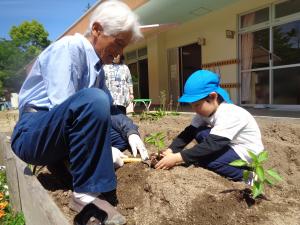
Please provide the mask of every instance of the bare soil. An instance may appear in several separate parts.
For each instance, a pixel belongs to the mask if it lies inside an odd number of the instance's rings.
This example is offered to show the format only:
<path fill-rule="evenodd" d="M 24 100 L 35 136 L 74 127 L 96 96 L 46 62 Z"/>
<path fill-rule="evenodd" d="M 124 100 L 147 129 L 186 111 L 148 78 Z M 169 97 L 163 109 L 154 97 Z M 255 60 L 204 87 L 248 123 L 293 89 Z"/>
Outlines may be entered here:
<path fill-rule="evenodd" d="M 222 225 L 228 224 L 275 225 L 296 225 L 300 223 L 300 119 L 255 118 L 261 129 L 265 148 L 269 153 L 269 160 L 266 164 L 266 168 L 275 168 L 285 180 L 272 187 L 267 187 L 265 192 L 267 199 L 262 199 L 250 207 L 241 195 L 241 191 L 248 186 L 241 182 L 232 182 L 210 171 L 200 168 L 179 166 L 167 171 L 152 169 L 141 163 L 135 163 L 127 164 L 116 171 L 118 182 L 117 193 L 119 201 L 118 208 L 121 213 L 126 216 L 129 225 L 194 225 L 198 224 L 205 225 L 217 224 Z M 138 117 L 133 118 L 140 128 L 141 136 L 145 137 L 149 133 L 161 131 L 167 135 L 166 145 L 170 144 L 173 138 L 186 126 L 190 123 L 192 115 L 182 115 L 178 116 L 168 116 L 156 121 L 140 121 Z M 75 214 L 68 207 L 68 203 L 71 192 L 71 188 L 48 171 L 44 170 L 38 176 L 41 182 L 51 195 L 71 222 Z M 151 146 L 147 146 L 150 152 L 157 151 Z"/>

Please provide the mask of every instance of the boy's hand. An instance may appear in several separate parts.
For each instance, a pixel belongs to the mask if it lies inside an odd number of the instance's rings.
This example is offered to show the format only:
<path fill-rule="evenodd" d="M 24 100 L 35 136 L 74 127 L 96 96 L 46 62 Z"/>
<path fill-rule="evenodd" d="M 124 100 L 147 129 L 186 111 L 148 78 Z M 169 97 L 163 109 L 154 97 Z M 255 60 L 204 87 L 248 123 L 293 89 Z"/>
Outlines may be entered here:
<path fill-rule="evenodd" d="M 172 149 L 169 148 L 161 152 L 161 155 L 164 156 L 169 155 L 167 154 L 172 154 L 173 153 Z"/>
<path fill-rule="evenodd" d="M 162 169 L 167 170 L 165 169 L 170 169 L 176 165 L 178 163 L 184 162 L 183 161 L 183 160 L 180 153 L 167 153 L 155 166 L 156 169 Z"/>

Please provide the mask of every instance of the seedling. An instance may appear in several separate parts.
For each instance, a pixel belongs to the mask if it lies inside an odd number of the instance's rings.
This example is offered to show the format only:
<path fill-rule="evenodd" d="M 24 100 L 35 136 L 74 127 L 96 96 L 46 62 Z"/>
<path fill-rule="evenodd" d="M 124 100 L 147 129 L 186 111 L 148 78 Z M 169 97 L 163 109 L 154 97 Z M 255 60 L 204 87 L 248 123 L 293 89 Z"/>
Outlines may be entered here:
<path fill-rule="evenodd" d="M 153 145 L 157 148 L 157 152 L 158 156 L 157 155 L 158 160 L 160 158 L 160 154 L 161 150 L 165 147 L 165 136 L 162 132 L 158 132 L 156 133 L 152 133 L 147 137 L 145 138 L 145 142 Z"/>
<path fill-rule="evenodd" d="M 149 121 L 153 121 L 158 119 L 154 114 L 154 113 L 143 111 L 140 116 L 140 120 L 143 121 L 141 120 Z"/>
<path fill-rule="evenodd" d="M 170 98 L 169 107 L 169 111 L 171 111 L 167 114 L 172 116 L 176 116 L 180 115 L 180 112 L 179 114 L 178 109 L 180 105 L 181 104 L 177 101 L 175 112 L 173 109 L 173 98 L 171 94 Z M 179 96 L 178 97 L 179 99 Z"/>
<path fill-rule="evenodd" d="M 166 96 L 166 92 L 167 91 L 164 90 L 160 91 L 159 100 L 160 98 L 160 110 L 165 112 L 166 110 L 166 100 L 167 100 Z"/>
<path fill-rule="evenodd" d="M 175 116 L 179 116 L 180 114 L 180 113 L 176 111 L 172 111 L 167 115 Z"/>
<path fill-rule="evenodd" d="M 256 155 L 250 151 L 248 151 L 249 155 L 252 160 L 252 162 L 250 163 L 246 161 L 241 159 L 233 161 L 234 162 L 229 163 L 229 165 L 239 167 L 243 167 L 248 168 L 244 170 L 243 179 L 246 183 L 249 183 L 249 178 L 250 180 L 252 175 L 253 177 L 253 182 L 251 182 L 252 187 L 251 190 L 251 194 L 253 199 L 257 199 L 256 198 L 264 193 L 264 185 L 267 184 L 271 186 L 272 186 L 278 181 L 282 181 L 282 177 L 273 169 L 265 169 L 263 165 L 263 164 L 268 158 L 268 152 L 266 151 L 261 152 L 259 155 Z"/>
<path fill-rule="evenodd" d="M 166 114 L 166 112 L 160 109 L 158 111 L 150 112 L 143 112 L 140 117 L 140 120 L 144 120 L 155 121 L 159 119 L 164 117 Z"/>

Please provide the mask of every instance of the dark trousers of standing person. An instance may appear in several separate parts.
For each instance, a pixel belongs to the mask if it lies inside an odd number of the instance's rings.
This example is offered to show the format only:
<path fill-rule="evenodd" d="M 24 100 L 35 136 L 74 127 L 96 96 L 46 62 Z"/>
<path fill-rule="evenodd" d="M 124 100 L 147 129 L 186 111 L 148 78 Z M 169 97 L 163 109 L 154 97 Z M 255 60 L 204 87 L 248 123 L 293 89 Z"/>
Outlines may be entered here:
<path fill-rule="evenodd" d="M 122 113 L 122 114 L 126 115 L 127 111 L 126 113 L 126 107 L 122 105 L 116 105 L 116 106 Z"/>
<path fill-rule="evenodd" d="M 111 131 L 110 106 L 108 97 L 101 89 L 89 88 L 79 91 L 62 103 L 56 106 L 49 111 L 39 108 L 25 107 L 21 113 L 19 121 L 16 125 L 12 137 L 12 148 L 16 155 L 24 161 L 30 164 L 37 165 L 47 165 L 55 163 L 69 157 L 70 165 L 70 171 L 73 178 L 73 189 L 78 193 L 99 193 L 108 192 L 116 189 L 116 180 L 112 157 L 110 129 Z"/>
<path fill-rule="evenodd" d="M 229 163 L 235 160 L 240 159 L 241 159 L 237 154 L 230 146 L 226 146 L 225 148 L 215 153 L 208 155 L 204 157 L 199 161 L 198 161 L 197 165 L 215 172 L 216 173 L 223 176 L 235 181 L 241 181 L 243 178 L 243 169 L 239 167 L 230 166 Z M 200 143 L 208 136 L 211 130 L 211 128 L 204 127 L 200 127 L 195 137 L 196 141 Z"/>

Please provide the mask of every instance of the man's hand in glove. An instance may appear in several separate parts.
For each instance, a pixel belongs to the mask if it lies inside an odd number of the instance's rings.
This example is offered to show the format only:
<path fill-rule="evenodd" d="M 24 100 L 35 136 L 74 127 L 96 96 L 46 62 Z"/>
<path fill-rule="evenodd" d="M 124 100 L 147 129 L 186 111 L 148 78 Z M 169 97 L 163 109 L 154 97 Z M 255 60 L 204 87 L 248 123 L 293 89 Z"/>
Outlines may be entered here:
<path fill-rule="evenodd" d="M 128 156 L 124 155 L 120 150 L 114 147 L 112 147 L 112 154 L 114 166 L 116 168 L 122 167 L 124 165 L 123 158 L 128 158 Z"/>
<path fill-rule="evenodd" d="M 136 134 L 131 134 L 128 138 L 129 144 L 132 150 L 132 153 L 135 158 L 137 154 L 137 152 L 138 150 L 141 156 L 142 160 L 145 160 L 149 158 L 147 150 L 145 147 L 143 142 L 140 137 Z"/>

